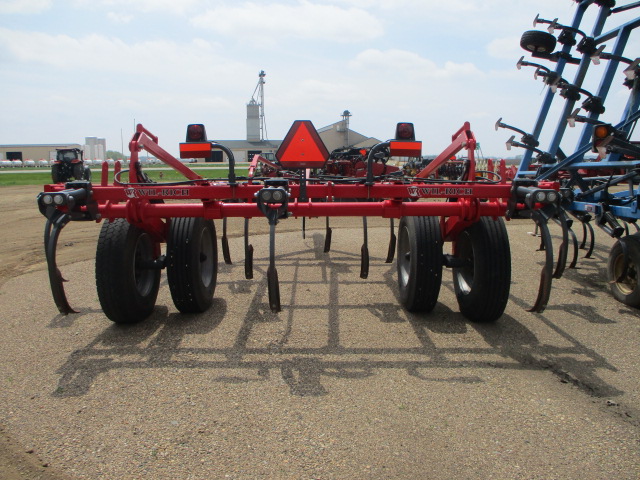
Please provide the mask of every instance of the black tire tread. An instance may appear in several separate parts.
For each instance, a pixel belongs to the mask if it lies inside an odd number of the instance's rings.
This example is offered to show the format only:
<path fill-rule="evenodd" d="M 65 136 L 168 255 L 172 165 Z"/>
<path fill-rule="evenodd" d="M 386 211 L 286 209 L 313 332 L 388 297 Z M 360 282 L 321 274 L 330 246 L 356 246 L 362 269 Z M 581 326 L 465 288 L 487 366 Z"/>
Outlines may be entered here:
<path fill-rule="evenodd" d="M 85 171 L 84 164 L 82 163 L 75 163 L 77 164 L 73 164 L 72 170 L 73 174 L 73 177 L 77 180 L 84 180 L 85 175 Z"/>
<path fill-rule="evenodd" d="M 466 293 L 460 289 L 457 277 L 457 269 L 454 267 L 454 288 L 461 313 L 471 320 L 477 322 L 492 322 L 498 319 L 504 312 L 510 294 L 511 274 L 511 261 L 509 240 L 504 222 L 501 217 L 495 220 L 489 217 L 482 217 L 479 221 L 468 227 L 467 231 L 471 238 L 474 254 L 474 276 L 470 292 Z"/>
<path fill-rule="evenodd" d="M 153 311 L 159 288 L 160 276 L 160 270 L 155 274 L 154 283 L 150 293 L 145 297 L 140 296 L 131 281 L 131 277 L 126 266 L 133 263 L 131 256 L 135 254 L 134 247 L 137 237 L 142 234 L 141 230 L 130 224 L 124 219 L 117 219 L 112 222 L 107 221 L 102 225 L 97 244 L 95 267 L 96 283 L 99 300 L 102 308 L 106 316 L 115 323 L 136 323 L 148 317 Z"/>
<path fill-rule="evenodd" d="M 62 169 L 62 165 L 58 164 L 53 164 L 51 167 L 52 183 L 61 183 L 65 181 L 64 176 Z"/>
<path fill-rule="evenodd" d="M 611 293 L 616 300 L 628 306 L 635 308 L 640 308 L 640 284 L 637 284 L 635 289 L 631 293 L 627 294 L 620 290 L 616 281 L 614 270 L 614 264 L 617 258 L 624 253 L 618 240 L 613 246 L 610 251 L 607 264 L 607 272 Z M 622 238 L 628 248 L 629 261 L 634 264 L 636 272 L 640 275 L 640 237 L 637 233 L 632 235 L 628 235 Z"/>
<path fill-rule="evenodd" d="M 521 37 L 520 46 L 524 49 L 533 53 L 545 53 L 549 54 L 553 52 L 557 44 L 557 41 L 554 36 L 546 32 L 537 30 L 530 30 L 524 32 Z M 528 46 L 535 45 L 536 47 L 536 51 L 532 52 Z M 544 50 L 539 50 L 540 46 L 544 48 Z"/>
<path fill-rule="evenodd" d="M 411 268 L 409 280 L 404 288 L 399 281 L 400 301 L 409 312 L 429 312 L 435 307 L 439 295 L 442 277 L 442 241 L 440 233 L 439 219 L 435 217 L 403 217 L 400 222 L 399 229 L 399 235 L 403 234 L 401 230 L 407 226 L 408 235 L 413 235 L 417 252 L 415 268 Z M 398 249 L 397 256 L 399 262 L 401 253 Z"/>
<path fill-rule="evenodd" d="M 171 294 L 174 304 L 181 313 L 201 313 L 205 311 L 211 306 L 216 283 L 217 269 L 217 246 L 214 222 L 196 217 L 179 217 L 171 220 L 167 245 L 167 276 Z M 200 277 L 198 269 L 196 254 L 191 248 L 191 242 L 196 242 L 200 239 L 196 238 L 200 233 L 202 228 L 209 228 L 209 224 L 212 231 L 213 237 L 212 242 L 214 250 L 214 273 L 210 288 L 206 289 L 200 285 Z"/>

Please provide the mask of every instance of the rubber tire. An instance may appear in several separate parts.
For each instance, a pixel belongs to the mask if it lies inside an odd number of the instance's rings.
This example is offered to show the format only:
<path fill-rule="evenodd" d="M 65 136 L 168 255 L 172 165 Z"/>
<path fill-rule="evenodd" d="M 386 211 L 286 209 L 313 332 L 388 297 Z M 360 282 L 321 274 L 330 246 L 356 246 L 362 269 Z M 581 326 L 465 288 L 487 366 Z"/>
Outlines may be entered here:
<path fill-rule="evenodd" d="M 477 322 L 492 322 L 496 320 L 503 314 L 509 297 L 511 278 L 511 261 L 509 239 L 503 219 L 499 218 L 495 220 L 489 217 L 482 217 L 480 220 L 468 227 L 459 234 L 453 245 L 454 255 L 461 260 L 465 260 L 469 263 L 462 267 L 453 267 L 454 289 L 461 313 L 470 320 Z"/>
<path fill-rule="evenodd" d="M 113 221 L 106 221 L 102 226 L 98 240 L 95 265 L 96 283 L 99 301 L 106 316 L 112 321 L 119 324 L 131 324 L 146 319 L 153 311 L 158 293 L 161 273 L 159 268 L 143 268 L 141 262 L 150 262 L 158 258 L 159 246 L 148 233 L 120 218 Z"/>
<path fill-rule="evenodd" d="M 83 163 L 75 163 L 72 168 L 73 172 L 73 177 L 77 180 L 84 180 L 85 174 L 85 168 Z"/>
<path fill-rule="evenodd" d="M 441 232 L 438 217 L 403 217 L 399 224 L 397 250 L 397 265 L 398 283 L 400 303 L 410 312 L 430 312 L 436 305 L 442 281 L 443 253 Z"/>
<path fill-rule="evenodd" d="M 640 308 L 640 285 L 638 279 L 640 272 L 640 236 L 636 235 L 627 235 L 622 240 L 626 243 L 629 257 L 629 263 L 627 275 L 621 283 L 616 280 L 622 272 L 624 258 L 622 248 L 619 241 L 614 244 L 610 251 L 607 267 L 607 274 L 612 294 L 616 300 L 631 307 Z"/>
<path fill-rule="evenodd" d="M 65 165 L 56 163 L 51 166 L 52 183 L 66 183 L 69 179 L 69 168 Z"/>
<path fill-rule="evenodd" d="M 175 306 L 181 313 L 200 313 L 205 311 L 211 306 L 216 285 L 218 266 L 218 255 L 215 226 L 212 220 L 196 217 L 192 218 L 175 218 L 171 220 L 167 249 L 167 275 L 172 298 Z"/>
<path fill-rule="evenodd" d="M 51 168 L 52 183 L 61 183 L 61 178 L 60 165 L 56 164 L 53 164 Z"/>
<path fill-rule="evenodd" d="M 556 37 L 547 32 L 535 30 L 529 30 L 531 31 L 526 31 L 521 35 L 520 45 L 523 49 L 535 54 L 550 54 L 555 50 L 557 43 Z"/>

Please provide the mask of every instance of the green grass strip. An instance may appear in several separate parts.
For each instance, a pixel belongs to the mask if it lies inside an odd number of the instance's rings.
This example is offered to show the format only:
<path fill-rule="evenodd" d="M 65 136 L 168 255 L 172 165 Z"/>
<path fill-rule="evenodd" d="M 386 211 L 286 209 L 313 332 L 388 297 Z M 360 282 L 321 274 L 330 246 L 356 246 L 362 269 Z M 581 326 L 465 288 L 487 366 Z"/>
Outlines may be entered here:
<path fill-rule="evenodd" d="M 50 169 L 40 168 L 34 168 L 31 172 L 24 169 L 20 172 L 13 172 L 8 169 L 4 169 L 0 171 L 0 187 L 12 186 L 41 185 L 49 184 L 52 182 Z M 183 175 L 169 168 L 160 170 L 143 168 L 143 170 L 149 177 L 152 180 L 159 183 L 168 182 L 184 181 L 187 179 Z M 228 176 L 228 169 L 204 169 L 192 168 L 196 173 L 207 179 L 226 179 Z M 92 179 L 94 183 L 99 183 L 101 176 L 101 170 L 98 168 L 92 168 Z M 235 168 L 236 176 L 246 176 L 248 173 L 248 168 Z M 128 173 L 121 174 L 121 181 L 128 181 Z M 113 169 L 110 169 L 109 184 L 113 179 Z"/>

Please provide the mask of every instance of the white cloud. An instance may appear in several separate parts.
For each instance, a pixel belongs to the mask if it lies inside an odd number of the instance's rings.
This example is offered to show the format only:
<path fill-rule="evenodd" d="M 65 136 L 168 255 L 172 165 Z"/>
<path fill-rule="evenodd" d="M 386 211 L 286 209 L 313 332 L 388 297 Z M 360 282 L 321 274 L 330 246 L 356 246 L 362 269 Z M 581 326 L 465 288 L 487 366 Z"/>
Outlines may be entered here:
<path fill-rule="evenodd" d="M 127 14 L 122 14 L 114 12 L 110 12 L 106 15 L 108 19 L 115 23 L 121 24 L 125 24 L 130 23 L 133 18 L 133 15 Z"/>
<path fill-rule="evenodd" d="M 184 41 L 156 40 L 133 42 L 97 34 L 75 37 L 28 31 L 12 30 L 0 27 L 0 58 L 13 74 L 2 79 L 3 103 L 8 111 L 21 111 L 23 117 L 38 123 L 39 134 L 67 139 L 84 135 L 104 136 L 119 143 L 119 135 L 114 130 L 131 125 L 133 117 L 163 139 L 162 143 L 172 150 L 183 135 L 183 126 L 198 120 L 208 122 L 220 138 L 232 138 L 244 131 L 244 105 L 252 92 L 257 67 L 226 56 L 218 44 L 197 38 L 189 38 Z M 19 138 L 23 133 L 13 124 L 1 123 L 0 128 L 4 138 Z M 73 116 L 61 116 L 60 102 L 68 108 L 62 110 L 76 112 Z M 82 120 L 77 116 L 83 111 Z"/>
<path fill-rule="evenodd" d="M 212 73 L 207 66 L 214 63 L 221 69 L 232 69 L 241 66 L 240 62 L 220 56 L 219 46 L 205 40 L 196 38 L 184 43 L 162 40 L 152 40 L 129 44 L 118 38 L 107 37 L 98 33 L 76 38 L 66 35 L 53 35 L 44 33 L 12 30 L 0 27 L 0 51 L 4 50 L 17 61 L 29 63 L 44 64 L 61 68 L 75 68 L 80 65 L 85 69 L 96 71 L 111 71 L 115 68 L 127 72 L 145 71 L 157 74 L 158 81 L 167 76 L 179 76 L 186 72 L 198 71 L 203 76 Z M 209 62 L 203 63 L 202 58 L 207 58 Z M 170 65 L 170 69 L 165 68 Z"/>
<path fill-rule="evenodd" d="M 395 72 L 404 76 L 409 75 L 416 76 L 420 76 L 424 78 L 451 78 L 462 75 L 482 75 L 482 73 L 476 66 L 471 63 L 457 63 L 449 61 L 445 62 L 444 67 L 438 67 L 436 63 L 417 54 L 409 51 L 396 49 L 391 49 L 383 51 L 375 49 L 368 49 L 357 55 L 355 59 L 351 61 L 349 65 L 352 69 L 357 70 L 383 71 L 387 74 Z"/>
<path fill-rule="evenodd" d="M 472 128 L 486 153 L 501 151 L 508 135 L 492 130 L 497 117 L 526 130 L 531 129 L 544 94 L 542 82 L 533 80 L 533 69 L 518 71 L 514 66 L 523 52 L 519 46 L 519 35 L 529 28 L 536 13 L 570 24 L 576 3 L 569 0 L 317 0 L 0 0 L 0 12 L 46 12 L 51 19 L 73 17 L 84 30 L 59 32 L 54 21 L 23 31 L 17 22 L 32 20 L 28 17 L 16 19 L 14 30 L 0 27 L 0 62 L 11 75 L 2 76 L 0 90 L 5 110 L 20 113 L 0 121 L 0 130 L 5 142 L 41 143 L 45 134 L 54 142 L 73 140 L 88 135 L 104 136 L 120 145 L 120 128 L 124 126 L 126 139 L 134 118 L 161 138 L 161 145 L 171 151 L 183 137 L 184 124 L 205 122 L 212 138 L 243 138 L 245 131 L 246 102 L 251 98 L 259 70 L 267 70 L 266 113 L 270 138 L 283 138 L 293 119 L 309 118 L 318 128 L 338 120 L 343 109 L 351 110 L 354 130 L 383 139 L 393 134 L 395 121 L 414 121 L 425 142 L 425 152 L 438 153 L 465 120 L 472 120 Z M 629 96 L 619 77 L 608 98 L 606 117 L 615 121 L 620 115 L 616 106 Z M 115 22 L 126 23 L 134 19 L 141 20 L 134 28 L 118 28 Z M 626 52 L 636 52 L 640 43 L 634 37 Z M 559 112 L 555 111 L 548 128 L 555 128 Z M 573 78 L 572 66 L 566 67 L 567 78 Z M 38 121 L 38 129 L 25 127 Z M 586 13 L 594 17 L 595 5 Z M 22 138 L 34 130 L 33 139 Z M 277 42 L 277 48 L 264 48 Z"/>
<path fill-rule="evenodd" d="M 142 12 L 166 12 L 183 14 L 201 2 L 201 0 L 109 0 L 74 0 L 74 4 L 94 8 L 97 6 L 103 6 L 114 9 L 122 8 L 124 12 L 129 12 L 133 11 Z"/>
<path fill-rule="evenodd" d="M 494 58 L 511 60 L 515 58 L 514 65 L 518 58 L 526 53 L 525 51 L 520 48 L 520 37 L 513 36 L 511 37 L 496 38 L 487 45 L 487 53 Z"/>
<path fill-rule="evenodd" d="M 355 69 L 383 69 L 387 71 L 393 71 L 399 69 L 407 70 L 408 69 L 435 70 L 436 66 L 434 62 L 421 57 L 415 53 L 403 50 L 395 49 L 391 49 L 384 51 L 376 49 L 367 49 L 356 56 L 356 57 L 349 65 Z"/>
<path fill-rule="evenodd" d="M 356 7 L 371 11 L 378 10 L 391 14 L 416 16 L 428 18 L 448 18 L 448 22 L 464 25 L 475 24 L 482 26 L 488 20 L 506 25 L 505 18 L 509 19 L 508 24 L 514 21 L 513 13 L 530 14 L 529 25 L 537 12 L 572 12 L 575 6 L 570 0 L 561 3 L 556 0 L 538 0 L 534 1 L 510 0 L 319 0 L 321 3 Z M 465 17 L 469 14 L 473 14 L 473 17 Z"/>
<path fill-rule="evenodd" d="M 506 36 L 532 28 L 532 22 L 536 14 L 540 13 L 543 18 L 558 18 L 565 24 L 570 24 L 576 9 L 576 3 L 570 0 L 514 0 L 319 0 L 326 4 L 338 5 L 345 8 L 350 7 L 361 8 L 376 16 L 391 27 L 407 24 L 418 31 L 422 28 L 425 35 L 437 30 L 441 34 L 457 36 L 459 43 L 467 42 L 471 46 L 480 39 L 493 35 Z"/>
<path fill-rule="evenodd" d="M 393 10 L 400 13 L 410 10 L 430 11 L 434 13 L 439 13 L 443 12 L 456 13 L 466 12 L 479 10 L 486 1 L 456 0 L 448 0 L 444 1 L 440 0 L 324 0 L 324 3 L 351 5 L 358 8 L 369 8 L 367 9 L 379 8 L 385 10 Z"/>
<path fill-rule="evenodd" d="M 52 35 L 38 32 L 18 31 L 0 28 L 0 47 L 4 47 L 14 58 L 22 62 L 32 62 L 46 64 L 63 68 L 76 66 L 81 62 L 86 66 L 108 69 L 112 67 L 110 60 L 129 56 L 129 52 L 137 48 L 127 45 L 119 39 L 112 39 L 98 34 L 94 34 L 80 38 L 74 38 L 67 35 Z"/>
<path fill-rule="evenodd" d="M 278 3 L 262 3 L 246 2 L 229 6 L 222 6 L 207 10 L 206 12 L 193 18 L 192 23 L 197 27 L 210 29 L 222 34 L 236 34 L 244 31 L 256 41 L 273 38 L 291 37 L 305 39 L 314 39 L 338 42 L 348 42 L 368 40 L 379 37 L 383 32 L 382 22 L 366 11 L 355 7 L 345 9 L 334 5 L 319 5 L 306 0 L 301 0 L 293 5 Z"/>
<path fill-rule="evenodd" d="M 346 102 L 359 101 L 363 97 L 367 97 L 368 93 L 356 83 L 343 78 L 333 78 L 329 79 L 319 78 L 304 78 L 297 81 L 283 85 L 275 86 L 268 92 L 270 96 L 268 103 L 273 106 L 273 110 L 284 108 L 288 110 L 299 110 L 301 115 L 310 115 L 316 112 L 326 112 L 328 105 L 336 105 L 335 112 L 330 106 L 329 110 L 336 114 L 342 111 L 347 107 L 338 107 Z"/>
<path fill-rule="evenodd" d="M 40 13 L 47 10 L 51 7 L 51 0 L 0 0 L 0 14 L 29 14 Z"/>

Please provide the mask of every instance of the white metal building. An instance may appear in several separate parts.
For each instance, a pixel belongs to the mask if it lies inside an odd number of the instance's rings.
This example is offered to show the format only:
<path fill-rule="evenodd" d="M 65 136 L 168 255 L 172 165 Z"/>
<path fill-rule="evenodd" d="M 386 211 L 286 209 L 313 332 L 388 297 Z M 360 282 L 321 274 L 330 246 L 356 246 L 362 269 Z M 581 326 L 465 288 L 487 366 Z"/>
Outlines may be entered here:
<path fill-rule="evenodd" d="M 68 143 L 64 144 L 55 144 L 7 145 L 0 145 L 0 160 L 18 160 L 22 161 L 31 160 L 39 160 L 43 159 L 49 161 L 55 159 L 56 155 L 56 149 L 76 148 L 80 149 L 82 146 L 75 143 Z"/>

